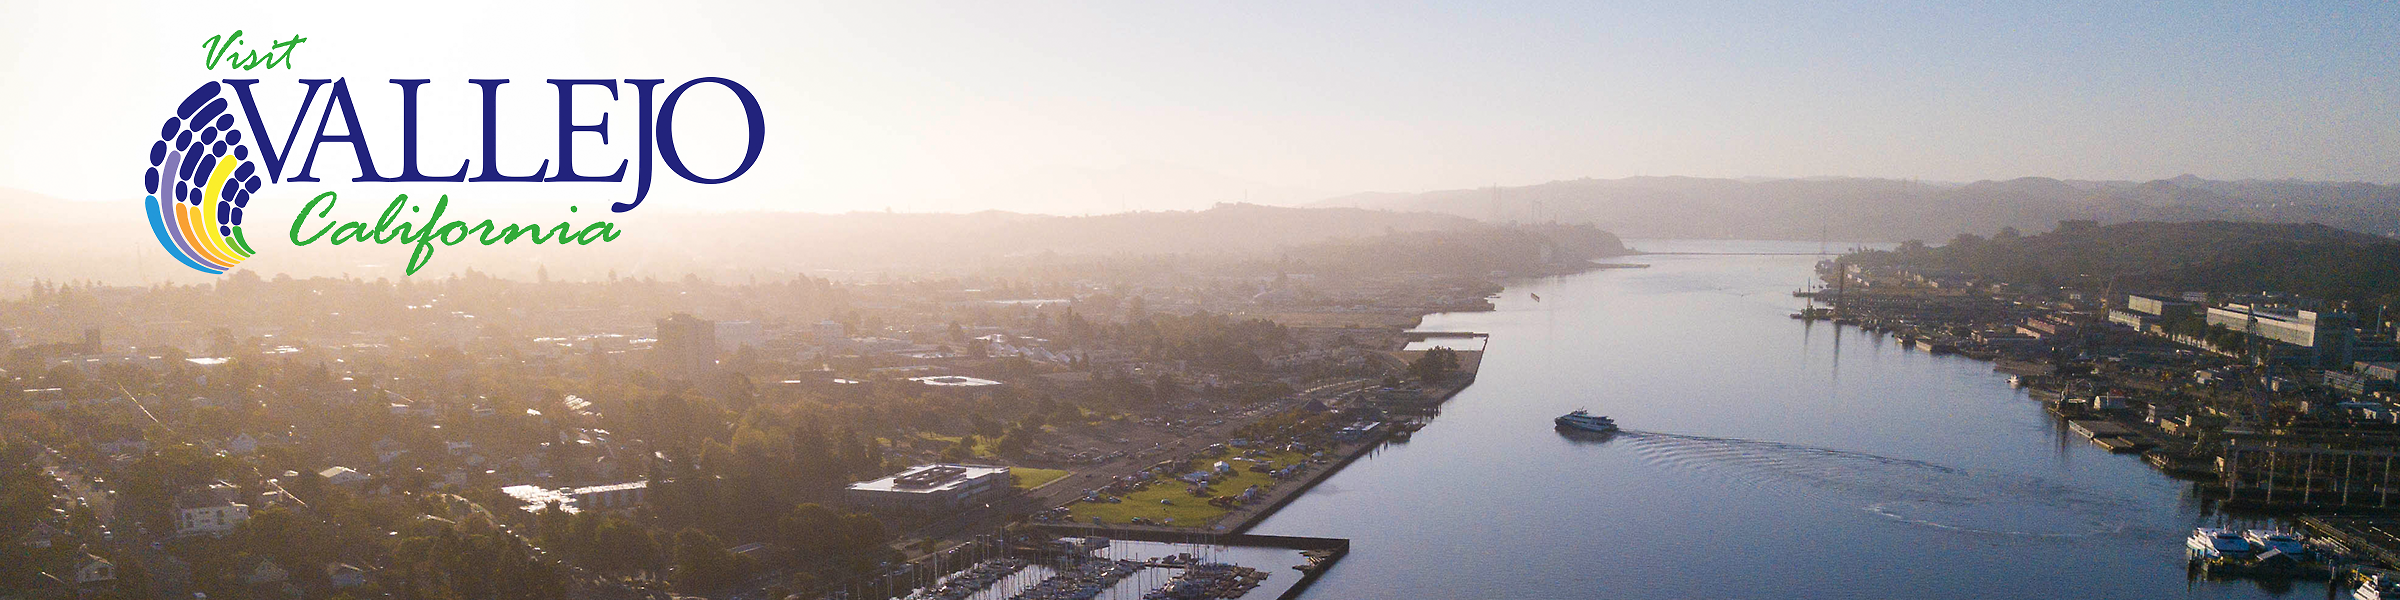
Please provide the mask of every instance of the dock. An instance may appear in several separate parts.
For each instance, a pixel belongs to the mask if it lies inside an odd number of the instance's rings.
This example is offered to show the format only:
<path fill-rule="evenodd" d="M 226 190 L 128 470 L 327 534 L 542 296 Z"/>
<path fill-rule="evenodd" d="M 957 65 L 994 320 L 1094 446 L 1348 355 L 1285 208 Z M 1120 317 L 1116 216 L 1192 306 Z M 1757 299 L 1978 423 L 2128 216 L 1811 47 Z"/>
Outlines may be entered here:
<path fill-rule="evenodd" d="M 1171 530 L 1142 527 L 1117 527 L 1071 524 L 1043 524 L 1034 528 L 1050 537 L 1091 537 L 1177 544 L 1192 543 L 1199 538 L 1212 545 L 1293 549 L 1312 553 L 1303 577 L 1277 599 L 1290 600 L 1298 597 L 1337 562 L 1350 552 L 1351 540 L 1344 538 L 1325 538 L 1238 533 L 1210 534 L 1188 530 Z"/>
<path fill-rule="evenodd" d="M 2378 516 L 2374 517 L 2352 516 L 2306 516 L 2298 519 L 2299 524 L 2320 540 L 2328 540 L 2338 544 L 2343 554 L 2372 560 L 2388 568 L 2400 566 L 2400 517 Z"/>

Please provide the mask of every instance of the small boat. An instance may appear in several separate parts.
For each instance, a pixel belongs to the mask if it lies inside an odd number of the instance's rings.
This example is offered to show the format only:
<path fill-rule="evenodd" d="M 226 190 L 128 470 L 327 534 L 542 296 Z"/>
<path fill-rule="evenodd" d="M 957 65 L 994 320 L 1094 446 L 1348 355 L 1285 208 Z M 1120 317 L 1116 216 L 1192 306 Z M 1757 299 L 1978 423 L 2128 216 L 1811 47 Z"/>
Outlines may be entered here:
<path fill-rule="evenodd" d="M 2258 547 L 2248 540 L 2242 534 L 2230 530 L 2204 527 L 2195 529 L 2194 533 L 2187 539 L 2187 549 L 2189 558 L 2196 560 L 2210 560 L 2224 558 L 2238 559 L 2253 556 L 2258 552 Z"/>
<path fill-rule="evenodd" d="M 1618 427 L 1609 417 L 1589 414 L 1588 411 L 1580 409 L 1555 418 L 1554 422 L 1558 427 L 1585 431 L 1606 433 L 1617 431 Z"/>
<path fill-rule="evenodd" d="M 1536 302 L 1541 302 L 1541 297 L 1536 293 L 1528 293 L 1531 299 Z"/>
<path fill-rule="evenodd" d="M 2388 578 L 2380 574 L 2364 576 L 2360 585 L 2352 592 L 2352 597 L 2357 600 L 2391 600 L 2400 599 L 2400 580 Z"/>

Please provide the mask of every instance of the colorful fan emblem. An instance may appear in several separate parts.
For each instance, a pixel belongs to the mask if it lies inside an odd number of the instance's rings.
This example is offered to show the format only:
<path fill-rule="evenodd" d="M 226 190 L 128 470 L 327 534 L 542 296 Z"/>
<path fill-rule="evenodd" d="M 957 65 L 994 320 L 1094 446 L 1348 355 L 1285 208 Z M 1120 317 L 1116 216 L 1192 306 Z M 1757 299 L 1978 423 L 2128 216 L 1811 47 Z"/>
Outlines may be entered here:
<path fill-rule="evenodd" d="M 265 181 L 250 151 L 219 82 L 210 81 L 191 93 L 161 127 L 160 138 L 149 150 L 150 167 L 144 179 L 148 194 L 144 203 L 154 232 L 167 253 L 186 265 L 208 274 L 223 274 L 255 253 L 242 235 L 243 209 Z"/>

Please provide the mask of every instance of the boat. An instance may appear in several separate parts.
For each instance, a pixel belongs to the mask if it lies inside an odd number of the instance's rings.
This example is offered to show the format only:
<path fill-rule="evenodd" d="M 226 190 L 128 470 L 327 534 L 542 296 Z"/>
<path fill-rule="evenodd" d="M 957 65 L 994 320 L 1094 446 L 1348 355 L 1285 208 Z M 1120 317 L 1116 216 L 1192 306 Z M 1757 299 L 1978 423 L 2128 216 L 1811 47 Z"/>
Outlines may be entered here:
<path fill-rule="evenodd" d="M 1536 293 L 1528 293 L 1531 299 L 1536 302 L 1541 302 L 1541 297 Z"/>
<path fill-rule="evenodd" d="M 2253 529 L 2244 532 L 2243 537 L 2255 547 L 2267 551 L 2274 551 L 2298 559 L 2308 558 L 2312 553 L 2306 543 L 2297 535 L 2281 531 Z"/>
<path fill-rule="evenodd" d="M 2400 581 L 2380 574 L 2364 576 L 2360 586 L 2353 591 L 2352 597 L 2357 600 L 2389 600 L 2400 599 Z"/>
<path fill-rule="evenodd" d="M 2240 533 L 2230 530 L 2204 527 L 2195 529 L 2194 533 L 2187 539 L 2188 556 L 2194 560 L 2235 559 L 2247 558 L 2258 553 L 2258 547 L 2248 540 Z"/>
<path fill-rule="evenodd" d="M 1617 431 L 1618 427 L 1609 417 L 1589 414 L 1588 411 L 1580 409 L 1555 418 L 1554 423 L 1559 427 L 1594 432 L 1600 432 L 1604 433 Z"/>

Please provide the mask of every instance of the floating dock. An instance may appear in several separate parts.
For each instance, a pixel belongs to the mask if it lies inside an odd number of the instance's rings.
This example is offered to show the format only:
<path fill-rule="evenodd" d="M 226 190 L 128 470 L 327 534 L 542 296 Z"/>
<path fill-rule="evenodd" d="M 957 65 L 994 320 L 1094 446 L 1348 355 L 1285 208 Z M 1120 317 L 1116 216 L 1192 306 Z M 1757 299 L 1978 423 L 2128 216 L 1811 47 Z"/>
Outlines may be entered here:
<path fill-rule="evenodd" d="M 1306 564 L 1314 568 L 1302 569 L 1303 577 L 1277 599 L 1290 600 L 1298 597 L 1337 562 L 1350 551 L 1351 540 L 1343 538 L 1324 538 L 1238 533 L 1217 534 L 1192 531 L 1178 531 L 1149 528 L 1118 528 L 1103 526 L 1064 524 L 1043 524 L 1035 527 L 1047 535 L 1057 537 L 1092 537 L 1177 544 L 1191 543 L 1196 539 L 1204 539 L 1211 545 L 1276 548 L 1300 550 L 1310 557 Z"/>

